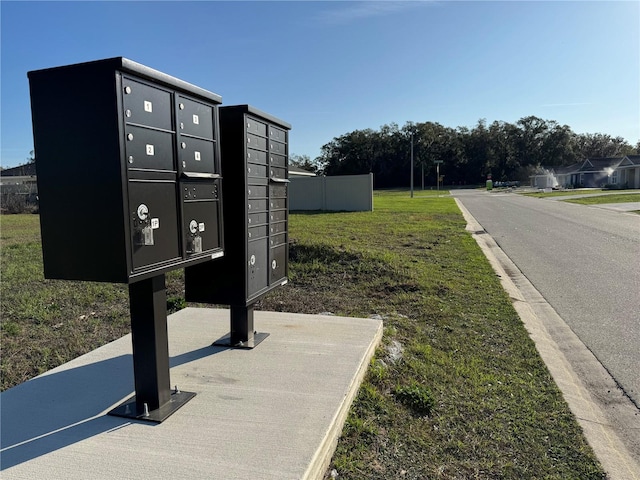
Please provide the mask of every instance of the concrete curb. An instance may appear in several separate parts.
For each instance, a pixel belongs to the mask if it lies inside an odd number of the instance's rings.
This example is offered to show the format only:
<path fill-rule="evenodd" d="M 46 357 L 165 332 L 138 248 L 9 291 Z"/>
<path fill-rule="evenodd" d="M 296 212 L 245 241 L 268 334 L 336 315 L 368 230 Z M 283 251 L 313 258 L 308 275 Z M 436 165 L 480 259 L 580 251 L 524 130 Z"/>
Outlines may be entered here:
<path fill-rule="evenodd" d="M 500 278 L 503 287 L 511 298 L 514 306 L 535 344 L 538 351 L 584 432 L 588 442 L 611 480 L 640 480 L 640 429 L 632 426 L 640 423 L 639 410 L 618 386 L 608 372 L 522 273 L 457 198 L 456 202 L 467 222 L 467 227 Z"/>

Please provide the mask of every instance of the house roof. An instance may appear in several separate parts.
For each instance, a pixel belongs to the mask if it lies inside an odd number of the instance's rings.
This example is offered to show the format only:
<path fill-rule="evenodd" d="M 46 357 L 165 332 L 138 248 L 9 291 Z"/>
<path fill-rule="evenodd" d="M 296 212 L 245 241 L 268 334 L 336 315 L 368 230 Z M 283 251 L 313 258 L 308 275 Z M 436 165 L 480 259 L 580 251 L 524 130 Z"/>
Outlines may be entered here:
<path fill-rule="evenodd" d="M 592 158 L 586 159 L 580 168 L 579 171 L 583 173 L 586 172 L 600 172 L 608 168 L 615 169 L 620 163 L 624 157 L 607 157 L 603 158 Z"/>
<path fill-rule="evenodd" d="M 293 166 L 289 166 L 289 175 L 292 176 L 316 176 L 316 174 L 307 170 L 297 167 Z"/>
<path fill-rule="evenodd" d="M 555 167 L 553 168 L 555 174 L 567 174 L 571 173 L 578 172 L 583 162 L 581 163 L 576 163 L 569 165 L 565 166 Z"/>
<path fill-rule="evenodd" d="M 29 164 L 22 165 L 15 167 L 0 170 L 0 176 L 31 176 L 36 175 L 36 163 L 27 163 Z"/>
<path fill-rule="evenodd" d="M 640 165 L 640 155 L 627 155 L 624 157 L 625 165 Z"/>

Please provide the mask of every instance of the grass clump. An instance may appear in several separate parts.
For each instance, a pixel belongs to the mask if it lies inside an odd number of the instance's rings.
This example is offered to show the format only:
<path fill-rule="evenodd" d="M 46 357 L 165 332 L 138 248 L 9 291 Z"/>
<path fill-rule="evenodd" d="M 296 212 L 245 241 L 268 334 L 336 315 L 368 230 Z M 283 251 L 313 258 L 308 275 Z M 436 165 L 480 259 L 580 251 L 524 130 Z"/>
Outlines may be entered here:
<path fill-rule="evenodd" d="M 403 404 L 411 409 L 416 415 L 429 415 L 434 405 L 434 400 L 429 390 L 422 385 L 417 383 L 414 381 L 409 385 L 397 387 L 394 392 L 395 397 Z"/>

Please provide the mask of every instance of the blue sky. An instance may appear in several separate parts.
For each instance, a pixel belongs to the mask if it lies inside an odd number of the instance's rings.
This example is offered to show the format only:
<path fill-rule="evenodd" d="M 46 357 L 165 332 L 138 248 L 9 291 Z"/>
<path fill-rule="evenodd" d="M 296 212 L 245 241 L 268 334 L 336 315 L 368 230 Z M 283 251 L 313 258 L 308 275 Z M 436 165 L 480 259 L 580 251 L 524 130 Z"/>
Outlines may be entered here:
<path fill-rule="evenodd" d="M 291 153 L 318 157 L 322 146 L 341 134 L 364 128 L 378 129 L 382 124 L 433 121 L 449 127 L 474 126 L 480 118 L 513 122 L 529 114 L 568 125 L 577 133 L 604 133 L 625 138 L 634 145 L 640 138 L 640 2 L 542 1 L 439 1 L 351 2 L 271 1 L 19 2 L 1 2 L 1 165 L 7 168 L 24 162 L 33 147 L 27 71 L 121 55 L 221 95 L 225 105 L 248 103 L 292 124 Z"/>

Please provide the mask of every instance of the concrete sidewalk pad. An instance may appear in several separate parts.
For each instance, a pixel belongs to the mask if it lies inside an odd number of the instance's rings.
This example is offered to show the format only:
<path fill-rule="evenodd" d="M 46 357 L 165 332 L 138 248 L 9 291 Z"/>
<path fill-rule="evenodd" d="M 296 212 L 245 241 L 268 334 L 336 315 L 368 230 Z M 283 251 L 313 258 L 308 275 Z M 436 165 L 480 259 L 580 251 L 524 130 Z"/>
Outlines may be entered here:
<path fill-rule="evenodd" d="M 186 308 L 168 317 L 171 382 L 184 391 L 195 392 L 196 396 L 163 423 L 155 424 L 110 416 L 105 414 L 133 394 L 133 368 L 130 335 L 126 336 L 0 394 L 1 436 L 0 476 L 4 479 L 177 479 L 301 479 L 322 478 L 330 460 L 349 408 L 382 335 L 381 320 L 255 311 L 255 324 L 258 332 L 267 332 L 271 335 L 253 350 L 236 350 L 210 345 L 229 331 L 229 310 Z"/>

